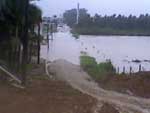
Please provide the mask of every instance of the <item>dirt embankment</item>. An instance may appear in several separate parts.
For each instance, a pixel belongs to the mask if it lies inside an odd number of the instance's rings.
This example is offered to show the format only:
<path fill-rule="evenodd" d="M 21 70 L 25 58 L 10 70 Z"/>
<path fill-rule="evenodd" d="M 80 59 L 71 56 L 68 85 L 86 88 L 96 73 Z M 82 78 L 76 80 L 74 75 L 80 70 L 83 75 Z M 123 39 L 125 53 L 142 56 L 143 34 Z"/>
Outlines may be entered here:
<path fill-rule="evenodd" d="M 0 84 L 0 113 L 92 113 L 92 107 L 95 106 L 96 102 L 96 100 L 92 98 L 73 89 L 65 83 L 60 81 L 40 80 L 35 80 L 25 89 L 24 90 L 15 88 L 5 84 Z"/>
<path fill-rule="evenodd" d="M 49 69 L 49 71 L 54 73 L 58 79 L 68 82 L 71 86 L 86 94 L 87 94 L 95 98 L 101 102 L 105 102 L 109 103 L 113 105 L 118 109 L 120 113 L 150 113 L 150 100 L 148 99 L 138 97 L 134 96 L 129 96 L 129 95 L 116 92 L 102 89 L 102 88 L 98 86 L 98 84 L 93 81 L 88 74 L 81 69 L 80 66 L 78 66 L 64 60 L 58 60 L 51 63 L 51 64 L 48 69 Z"/>
<path fill-rule="evenodd" d="M 132 75 L 109 75 L 100 80 L 96 80 L 99 84 L 99 85 L 105 89 L 117 91 L 123 93 L 125 93 L 131 95 L 138 96 L 146 98 L 150 98 L 150 72 L 144 72 L 142 73 L 136 73 Z"/>
<path fill-rule="evenodd" d="M 56 80 L 50 80 L 46 77 L 43 64 L 39 65 L 33 65 L 28 74 L 28 82 L 26 88 L 24 89 L 15 88 L 9 84 L 9 85 L 5 82 L 0 81 L 0 113 L 93 113 L 93 109 L 97 103 L 96 99 L 93 98 L 76 90 L 71 87 L 66 83 L 62 81 Z"/>

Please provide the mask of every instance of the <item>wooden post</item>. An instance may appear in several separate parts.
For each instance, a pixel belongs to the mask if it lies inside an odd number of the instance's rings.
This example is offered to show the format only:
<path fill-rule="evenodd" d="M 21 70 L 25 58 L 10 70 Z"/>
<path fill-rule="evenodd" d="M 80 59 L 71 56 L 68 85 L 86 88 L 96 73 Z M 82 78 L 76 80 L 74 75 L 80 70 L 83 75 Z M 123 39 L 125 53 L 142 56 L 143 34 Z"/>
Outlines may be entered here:
<path fill-rule="evenodd" d="M 119 66 L 117 69 L 117 73 L 119 74 L 120 70 L 119 71 Z"/>
<path fill-rule="evenodd" d="M 132 73 L 132 67 L 130 65 L 130 76 Z"/>
<path fill-rule="evenodd" d="M 28 22 L 29 18 L 28 12 L 29 10 L 29 0 L 25 0 L 25 7 L 24 11 L 25 9 L 24 14 L 24 26 L 23 30 L 22 43 L 23 47 L 22 54 L 22 67 L 21 65 L 22 69 L 22 74 L 21 78 L 22 82 L 22 85 L 25 85 L 27 80 L 27 74 L 28 76 L 27 71 L 27 67 L 28 57 L 28 53 L 29 39 L 28 35 L 29 25 L 29 20 Z"/>
<path fill-rule="evenodd" d="M 54 31 L 53 26 L 54 26 L 52 22 L 50 25 L 51 38 L 52 41 L 53 39 L 53 29 Z"/>
<path fill-rule="evenodd" d="M 142 69 L 143 73 L 145 70 L 143 66 Z"/>
<path fill-rule="evenodd" d="M 142 67 L 140 63 L 139 68 L 139 72 L 141 72 Z"/>
<path fill-rule="evenodd" d="M 48 48 L 49 50 L 49 24 L 47 24 L 47 38 Z"/>
<path fill-rule="evenodd" d="M 40 43 L 40 35 L 41 27 L 39 22 L 38 25 L 38 39 L 37 44 L 38 46 L 38 50 L 37 54 L 38 52 L 37 64 L 40 64 L 40 48 L 41 50 Z"/>
<path fill-rule="evenodd" d="M 123 68 L 123 74 L 125 74 L 125 65 Z"/>

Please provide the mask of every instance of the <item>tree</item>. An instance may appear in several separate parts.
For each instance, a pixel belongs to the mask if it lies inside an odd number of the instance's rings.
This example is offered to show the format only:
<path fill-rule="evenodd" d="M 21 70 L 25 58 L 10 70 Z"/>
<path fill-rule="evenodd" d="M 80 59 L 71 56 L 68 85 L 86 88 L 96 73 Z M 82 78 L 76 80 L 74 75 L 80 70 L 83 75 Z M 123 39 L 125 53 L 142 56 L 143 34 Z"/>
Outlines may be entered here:
<path fill-rule="evenodd" d="M 19 59 L 17 59 L 19 55 L 22 56 L 21 61 L 19 64 L 21 64 L 22 70 L 22 74 L 21 79 L 22 77 L 22 83 L 25 84 L 26 80 L 26 66 L 28 62 L 28 58 L 29 40 L 30 42 L 29 34 L 32 34 L 34 30 L 31 28 L 34 28 L 35 25 L 39 25 L 41 18 L 42 13 L 40 9 L 36 6 L 29 3 L 29 0 L 1 0 L 0 3 L 0 37 L 1 35 L 0 40 L 5 41 L 5 43 L 0 43 L 1 48 L 2 47 L 7 47 L 4 49 L 8 49 L 6 51 L 2 51 L 4 50 L 0 48 L 0 53 L 6 53 L 6 58 L 8 57 L 11 59 L 7 61 L 10 62 L 14 62 L 11 64 L 17 64 L 18 60 Z M 37 37 L 38 47 L 40 47 L 40 42 L 39 44 L 40 39 L 38 38 Z M 23 49 L 23 50 L 20 49 L 22 45 Z M 6 46 L 4 46 L 4 44 L 8 45 Z M 20 55 L 21 54 L 23 55 Z M 14 69 L 14 66 L 13 67 Z"/>
<path fill-rule="evenodd" d="M 114 14 L 109 16 L 107 15 L 103 16 L 96 14 L 94 17 L 89 14 L 88 14 L 86 9 L 80 9 L 79 13 L 80 13 L 79 19 L 79 23 L 78 25 L 74 24 L 76 23 L 76 18 L 77 12 L 76 14 L 76 9 L 70 9 L 72 10 L 67 10 L 64 14 L 64 19 L 67 24 L 68 25 L 72 28 L 74 28 L 71 30 L 80 34 L 103 35 L 150 35 L 149 28 L 150 30 L 150 15 L 148 14 L 143 15 L 143 14 L 138 17 L 137 17 L 133 15 L 128 16 L 120 15 L 120 14 L 118 15 Z"/>
<path fill-rule="evenodd" d="M 38 58 L 37 62 L 39 65 L 40 61 L 40 37 L 41 37 L 40 33 L 41 29 L 40 31 L 41 27 L 40 29 L 40 24 L 42 21 L 42 11 L 41 11 L 39 7 L 38 9 L 38 7 L 34 5 L 30 5 L 29 10 L 29 21 L 30 25 L 29 23 L 31 31 L 35 32 L 34 31 L 34 27 L 37 26 L 38 28 L 37 39 L 38 37 L 37 41 L 38 49 L 38 57 L 37 60 Z"/>
<path fill-rule="evenodd" d="M 71 27 L 76 23 L 77 11 L 76 9 L 70 9 L 72 10 L 67 10 L 63 15 L 65 23 L 69 26 Z"/>

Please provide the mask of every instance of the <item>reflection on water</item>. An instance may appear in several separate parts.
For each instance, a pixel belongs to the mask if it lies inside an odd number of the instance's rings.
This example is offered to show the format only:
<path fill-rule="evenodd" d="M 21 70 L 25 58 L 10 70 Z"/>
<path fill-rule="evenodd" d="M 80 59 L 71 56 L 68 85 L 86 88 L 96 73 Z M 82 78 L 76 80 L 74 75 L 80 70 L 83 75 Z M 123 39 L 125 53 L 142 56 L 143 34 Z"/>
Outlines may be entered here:
<path fill-rule="evenodd" d="M 95 57 L 98 62 L 102 62 L 108 60 L 106 59 L 111 59 L 112 62 L 115 67 L 120 67 L 120 71 L 122 71 L 124 66 L 125 66 L 127 71 L 128 71 L 131 65 L 134 70 L 134 71 L 138 71 L 138 68 L 140 64 L 141 64 L 144 70 L 146 71 L 150 70 L 150 61 L 149 63 L 150 57 L 150 51 L 149 53 L 150 47 L 150 37 L 140 37 L 120 36 L 80 36 L 80 39 L 76 39 L 71 36 L 73 35 L 68 32 L 59 32 L 54 34 L 54 39 L 53 41 L 49 41 L 50 47 L 50 49 L 48 55 L 48 59 L 51 61 L 58 59 L 65 59 L 75 64 L 79 64 L 79 58 L 81 54 L 87 54 L 93 57 Z M 47 46 L 42 46 L 41 51 L 41 57 L 43 58 L 47 58 Z M 140 60 L 144 62 L 136 63 L 131 61 L 133 60 Z"/>

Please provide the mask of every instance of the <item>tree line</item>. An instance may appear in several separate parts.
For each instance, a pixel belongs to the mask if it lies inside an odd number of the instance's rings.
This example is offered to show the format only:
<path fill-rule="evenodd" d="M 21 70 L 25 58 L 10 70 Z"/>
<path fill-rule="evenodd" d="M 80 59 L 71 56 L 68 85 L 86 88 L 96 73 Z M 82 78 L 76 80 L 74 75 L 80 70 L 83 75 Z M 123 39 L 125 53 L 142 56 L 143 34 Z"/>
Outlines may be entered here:
<path fill-rule="evenodd" d="M 64 20 L 66 24 L 73 28 L 74 28 L 74 30 L 80 34 L 84 34 L 101 35 L 150 35 L 150 31 L 149 33 L 150 27 L 150 15 L 148 14 L 142 14 L 139 16 L 138 17 L 133 15 L 126 16 L 122 15 L 119 14 L 119 15 L 114 14 L 110 16 L 104 15 L 106 16 L 102 16 L 98 14 L 96 14 L 93 16 L 92 16 L 88 13 L 86 9 L 82 8 L 84 9 L 80 9 L 79 14 L 79 22 L 77 26 L 76 22 L 77 10 L 75 9 L 67 10 L 64 14 Z"/>
<path fill-rule="evenodd" d="M 33 56 L 37 58 L 37 63 L 41 62 L 40 61 L 40 41 L 42 37 L 40 34 L 40 24 L 42 20 L 42 12 L 40 8 L 30 2 L 30 0 L 0 0 L 0 65 L 3 65 L 13 72 L 20 73 L 21 73 L 21 79 L 23 84 L 25 84 L 27 75 L 26 73 L 28 64 L 30 64 Z"/>

